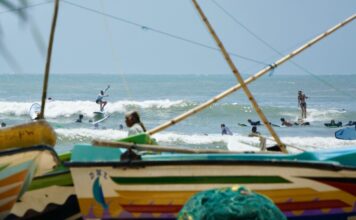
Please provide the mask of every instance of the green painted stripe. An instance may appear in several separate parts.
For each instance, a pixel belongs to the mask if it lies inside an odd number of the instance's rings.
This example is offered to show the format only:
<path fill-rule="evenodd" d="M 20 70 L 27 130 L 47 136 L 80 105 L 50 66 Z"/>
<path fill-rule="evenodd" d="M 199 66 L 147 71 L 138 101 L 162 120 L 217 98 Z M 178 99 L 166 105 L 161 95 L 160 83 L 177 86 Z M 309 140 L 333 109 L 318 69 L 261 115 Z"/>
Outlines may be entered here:
<path fill-rule="evenodd" d="M 276 183 L 289 183 L 291 182 L 279 176 L 197 176 L 193 177 L 181 176 L 168 176 L 163 177 L 110 177 L 115 183 L 120 184 L 128 185 L 133 184 L 137 185 L 148 184 L 253 184 Z"/>
<path fill-rule="evenodd" d="M 49 177 L 44 176 L 43 178 L 35 179 L 34 179 L 29 187 L 29 190 L 33 190 L 43 188 L 49 187 L 53 185 L 62 186 L 72 186 L 73 184 L 72 178 L 70 173 L 65 173 L 61 174 L 53 176 L 47 176 Z"/>
<path fill-rule="evenodd" d="M 9 164 L 4 164 L 6 165 L 0 165 L 0 171 L 1 171 L 9 166 Z"/>

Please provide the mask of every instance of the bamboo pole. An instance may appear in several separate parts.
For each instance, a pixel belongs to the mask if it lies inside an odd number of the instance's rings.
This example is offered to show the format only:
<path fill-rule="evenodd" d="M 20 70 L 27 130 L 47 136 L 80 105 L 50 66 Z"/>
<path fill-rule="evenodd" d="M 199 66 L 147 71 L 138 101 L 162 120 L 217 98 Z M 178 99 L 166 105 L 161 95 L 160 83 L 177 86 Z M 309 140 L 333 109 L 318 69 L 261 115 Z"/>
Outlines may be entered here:
<path fill-rule="evenodd" d="M 185 147 L 164 146 L 156 145 L 139 144 L 124 142 L 116 142 L 110 141 L 93 139 L 92 144 L 94 146 L 100 146 L 117 148 L 134 149 L 144 151 L 164 152 L 185 153 L 192 154 L 211 153 L 230 154 L 243 153 L 245 152 L 237 151 L 233 151 L 217 149 L 196 149 Z"/>
<path fill-rule="evenodd" d="M 245 84 L 248 84 L 256 80 L 273 69 L 281 65 L 290 59 L 304 51 L 306 49 L 312 46 L 319 41 L 352 21 L 356 18 L 356 14 L 351 16 L 342 22 L 329 29 L 325 32 L 317 36 L 308 42 L 298 48 L 287 55 L 281 58 L 272 64 L 268 66 L 256 73 L 252 76 L 245 80 Z M 211 99 L 203 103 L 196 107 L 191 109 L 184 113 L 146 132 L 150 135 L 152 135 L 169 127 L 178 123 L 192 115 L 193 115 L 203 110 L 218 101 L 233 93 L 241 88 L 241 84 L 238 84 L 222 92 Z"/>
<path fill-rule="evenodd" d="M 42 97 L 41 104 L 41 111 L 39 117 L 40 119 L 44 119 L 44 113 L 46 101 L 47 93 L 48 81 L 50 68 L 52 51 L 54 36 L 56 25 L 58 13 L 59 4 L 59 0 L 55 0 L 54 8 L 54 12 L 52 20 L 50 35 L 48 48 L 47 52 L 47 56 L 45 70 L 43 85 Z"/>
<path fill-rule="evenodd" d="M 250 90 L 245 83 L 233 61 L 231 60 L 230 56 L 219 38 L 202 10 L 196 0 L 192 0 L 197 10 L 209 31 L 214 39 L 216 43 L 219 47 L 224 57 L 236 78 L 240 84 L 245 94 L 248 98 L 253 106 L 253 107 L 268 130 L 273 138 L 274 138 L 281 151 L 285 153 L 288 153 L 285 146 L 281 141 L 279 137 L 270 124 L 267 118 L 258 104 Z"/>

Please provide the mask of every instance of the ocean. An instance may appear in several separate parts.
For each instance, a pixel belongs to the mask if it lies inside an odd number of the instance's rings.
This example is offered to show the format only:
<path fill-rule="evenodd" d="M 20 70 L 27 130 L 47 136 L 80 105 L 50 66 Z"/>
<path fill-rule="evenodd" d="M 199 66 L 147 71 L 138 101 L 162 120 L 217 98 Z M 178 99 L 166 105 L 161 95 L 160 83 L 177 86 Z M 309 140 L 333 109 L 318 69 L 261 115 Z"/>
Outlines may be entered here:
<path fill-rule="evenodd" d="M 167 121 L 208 100 L 223 91 L 235 85 L 237 81 L 232 74 L 202 75 L 149 75 L 129 74 L 125 75 L 115 74 L 51 74 L 49 82 L 47 96 L 53 99 L 46 102 L 45 117 L 54 128 L 58 136 L 56 150 L 62 152 L 70 150 L 77 143 L 90 143 L 93 138 L 97 138 L 110 140 L 127 137 L 127 129 L 123 119 L 126 111 L 136 110 L 140 113 L 142 121 L 149 130 Z M 347 146 L 356 146 L 356 141 L 337 140 L 334 136 L 334 132 L 340 128 L 328 128 L 323 125 L 332 119 L 345 123 L 349 121 L 356 121 L 356 95 L 356 75 L 333 75 L 321 76 L 275 74 L 271 76 L 265 75 L 248 86 L 270 122 L 280 125 L 280 117 L 292 121 L 296 121 L 300 115 L 297 100 L 297 94 L 300 89 L 308 96 L 307 102 L 308 114 L 306 121 L 310 122 L 311 126 L 273 127 L 283 142 L 309 150 L 335 148 Z M 197 114 L 153 136 L 161 145 L 170 146 L 183 146 L 200 148 L 239 149 L 244 150 L 248 144 L 257 148 L 258 139 L 247 136 L 252 127 L 239 127 L 239 123 L 248 124 L 247 119 L 260 120 L 241 89 Z M 0 82 L 0 122 L 4 122 L 9 126 L 31 121 L 28 113 L 30 106 L 34 103 L 40 103 L 42 91 L 43 76 L 39 74 L 2 74 Z M 105 89 L 107 85 L 111 86 L 108 92 L 106 112 L 112 116 L 95 128 L 89 121 L 93 119 L 93 112 L 99 110 L 99 105 L 94 102 L 100 90 Z M 220 126 L 223 122 L 233 131 L 233 136 L 222 136 Z M 270 137 L 269 133 L 262 125 L 257 128 L 265 136 Z M 83 123 L 76 123 L 79 113 L 84 115 Z M 125 127 L 120 131 L 120 123 Z M 273 145 L 271 140 L 266 144 Z"/>

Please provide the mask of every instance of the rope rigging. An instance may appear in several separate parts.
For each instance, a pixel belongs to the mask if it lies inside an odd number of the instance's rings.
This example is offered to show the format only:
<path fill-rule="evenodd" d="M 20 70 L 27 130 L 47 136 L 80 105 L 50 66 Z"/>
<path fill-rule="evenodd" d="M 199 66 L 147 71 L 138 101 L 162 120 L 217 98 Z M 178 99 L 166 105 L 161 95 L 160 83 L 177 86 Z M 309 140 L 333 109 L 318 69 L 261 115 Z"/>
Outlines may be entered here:
<path fill-rule="evenodd" d="M 268 48 L 272 50 L 276 53 L 281 56 L 284 56 L 284 54 L 275 48 L 270 44 L 266 41 L 264 40 L 248 28 L 241 22 L 238 20 L 230 13 L 227 10 L 214 0 L 210 0 L 221 10 L 237 24 L 240 26 Z M 310 75 L 324 84 L 328 86 L 338 92 L 353 99 L 356 99 L 356 96 L 347 93 L 335 87 L 330 83 L 313 73 L 306 68 L 292 60 L 288 61 L 299 69 L 306 73 Z M 272 68 L 272 72 L 268 75 L 273 75 L 274 68 Z M 272 65 L 267 65 L 270 66 Z"/>
<path fill-rule="evenodd" d="M 138 27 L 143 30 L 147 31 L 151 31 L 171 38 L 189 43 L 198 46 L 216 51 L 220 52 L 218 48 L 207 45 L 190 39 L 186 38 L 173 34 L 145 25 L 140 24 L 123 18 L 106 13 L 93 9 L 77 4 L 64 0 L 61 1 L 67 4 L 87 11 L 107 17 L 112 19 L 118 21 L 134 26 Z M 244 56 L 231 52 L 229 52 L 230 55 L 236 57 L 240 58 L 244 60 L 248 61 L 265 66 L 265 65 L 269 65 L 267 63 L 251 58 Z"/>
<path fill-rule="evenodd" d="M 114 46 L 114 43 L 112 31 L 111 31 L 109 23 L 106 18 L 108 17 L 103 17 L 104 27 L 105 25 L 105 30 L 107 31 L 109 39 L 109 44 L 112 46 L 110 46 L 112 58 L 116 68 L 117 68 L 117 72 L 118 72 L 121 79 L 121 81 L 128 97 L 131 99 L 133 99 L 131 90 L 130 89 L 128 85 L 127 81 L 125 77 L 125 73 L 122 71 L 120 71 L 119 58 L 117 51 Z M 104 10 L 105 8 L 104 2 L 102 1 L 100 1 L 102 9 Z"/>

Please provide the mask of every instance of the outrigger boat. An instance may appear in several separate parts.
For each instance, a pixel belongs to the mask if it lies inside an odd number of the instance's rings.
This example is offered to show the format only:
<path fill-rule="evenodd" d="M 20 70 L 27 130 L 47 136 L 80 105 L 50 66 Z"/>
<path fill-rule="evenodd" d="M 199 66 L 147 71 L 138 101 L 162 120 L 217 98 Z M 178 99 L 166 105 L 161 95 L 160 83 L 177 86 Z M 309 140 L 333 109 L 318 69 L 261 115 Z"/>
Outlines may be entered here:
<path fill-rule="evenodd" d="M 289 219 L 346 219 L 352 216 L 356 216 L 356 166 L 356 149 L 352 148 L 315 152 L 305 152 L 297 154 L 236 152 L 227 152 L 205 153 L 187 148 L 155 147 L 155 151 L 174 151 L 186 153 L 167 153 L 142 155 L 140 159 L 123 158 L 123 150 L 119 148 L 110 148 L 91 145 L 75 145 L 71 162 L 69 163 L 82 215 L 86 219 L 170 218 L 175 219 L 177 214 L 190 197 L 198 192 L 210 189 L 238 185 L 243 185 L 256 192 L 269 197 Z M 129 144 L 133 148 L 151 150 L 147 145 Z M 124 147 L 120 143 L 112 142 L 113 146 Z"/>
<path fill-rule="evenodd" d="M 59 159 L 53 148 L 56 138 L 54 131 L 46 122 L 42 121 L 41 121 L 0 129 L 0 150 L 0 219 L 4 219 L 9 213 L 17 201 L 21 201 L 22 197 L 27 190 L 34 177 L 40 176 L 56 167 L 59 163 Z"/>
<path fill-rule="evenodd" d="M 9 215 L 8 219 L 16 219 L 20 218 L 33 219 L 51 219 L 54 215 L 58 219 L 65 219 L 69 218 L 76 219 L 80 219 L 78 203 L 69 169 L 63 166 L 63 162 L 69 160 L 71 153 L 67 152 L 58 156 L 60 163 L 58 166 L 44 173 L 33 178 L 26 192 L 21 199 L 16 202 Z"/>
<path fill-rule="evenodd" d="M 354 159 L 356 155 L 356 148 L 339 149 L 333 150 L 287 154 L 291 146 L 285 146 L 274 131 L 246 85 L 290 59 L 328 35 L 355 19 L 354 15 L 315 38 L 286 56 L 265 68 L 250 78 L 243 80 L 227 52 L 196 1 L 192 0 L 194 4 L 217 44 L 220 48 L 239 84 L 227 90 L 197 107 L 147 132 L 131 138 L 131 144 L 116 141 L 94 140 L 91 145 L 74 145 L 71 161 L 66 163 L 70 168 L 82 215 L 86 219 L 120 219 L 153 218 L 175 219 L 178 213 L 191 196 L 198 192 L 214 188 L 224 187 L 236 185 L 243 185 L 252 190 L 267 196 L 276 204 L 289 219 L 347 219 L 356 218 L 356 163 Z M 176 147 L 167 147 L 147 145 L 150 141 L 153 134 L 179 122 L 191 115 L 198 112 L 228 95 L 242 88 L 258 114 L 277 144 L 274 148 L 280 152 L 234 152 L 221 150 L 195 149 Z M 136 154 L 137 150 L 153 152 L 161 152 L 161 154 L 148 154 L 142 153 Z"/>

